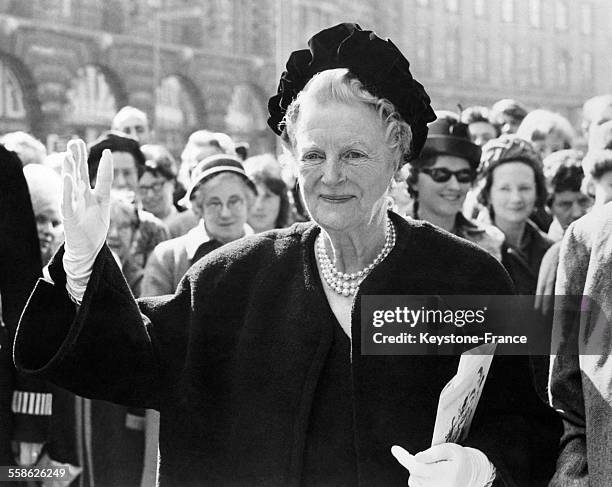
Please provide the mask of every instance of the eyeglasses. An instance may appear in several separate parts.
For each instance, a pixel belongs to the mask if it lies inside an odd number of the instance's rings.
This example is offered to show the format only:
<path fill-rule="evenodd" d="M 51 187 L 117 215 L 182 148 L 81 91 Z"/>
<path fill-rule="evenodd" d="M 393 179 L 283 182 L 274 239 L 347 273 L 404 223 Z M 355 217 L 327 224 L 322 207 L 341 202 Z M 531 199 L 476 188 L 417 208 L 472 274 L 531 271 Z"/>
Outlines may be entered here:
<path fill-rule="evenodd" d="M 475 172 L 470 169 L 463 169 L 456 171 L 452 171 L 446 168 L 425 168 L 420 170 L 421 172 L 431 177 L 433 181 L 440 183 L 448 182 L 453 175 L 459 183 L 470 183 L 474 181 L 475 177 Z"/>
<path fill-rule="evenodd" d="M 162 189 L 165 183 L 165 181 L 160 181 L 152 184 L 148 186 L 144 185 L 139 185 L 138 190 L 141 194 L 145 194 L 149 191 L 151 190 L 155 193 L 159 193 Z"/>

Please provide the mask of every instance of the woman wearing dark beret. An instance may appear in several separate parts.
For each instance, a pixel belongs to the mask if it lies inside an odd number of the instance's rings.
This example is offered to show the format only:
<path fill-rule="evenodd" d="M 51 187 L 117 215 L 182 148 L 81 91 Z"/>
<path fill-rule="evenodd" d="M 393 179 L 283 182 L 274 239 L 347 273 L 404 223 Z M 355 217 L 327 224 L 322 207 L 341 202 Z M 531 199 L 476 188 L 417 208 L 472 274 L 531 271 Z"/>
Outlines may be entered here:
<path fill-rule="evenodd" d="M 424 222 L 409 222 L 387 210 L 387 189 L 401 162 L 418 156 L 427 136 L 427 123 L 435 119 L 426 92 L 411 76 L 408 62 L 393 44 L 354 24 L 341 24 L 314 35 L 309 49 L 292 53 L 277 93 L 269 102 L 271 128 L 280 136 L 298 168 L 298 182 L 312 221 L 238 240 L 207 255 L 187 273 L 174 295 L 134 301 L 104 242 L 112 164 L 110 153 L 102 156 L 96 189 L 87 188 L 84 149 L 80 143 L 71 144 L 64 167 L 66 244 L 48 268 L 53 283 L 40 280 L 22 319 L 14 353 L 19 368 L 50 379 L 80 394 L 160 410 L 160 485 L 362 486 L 405 485 L 436 486 L 534 485 L 532 437 L 545 438 L 536 418 L 548 414 L 532 390 L 525 357 L 495 357 L 470 431 L 463 445 L 448 443 L 430 447 L 440 391 L 457 371 L 457 356 L 380 356 L 361 354 L 361 299 L 368 295 L 417 294 L 512 294 L 512 284 L 501 266 L 485 252 Z"/>

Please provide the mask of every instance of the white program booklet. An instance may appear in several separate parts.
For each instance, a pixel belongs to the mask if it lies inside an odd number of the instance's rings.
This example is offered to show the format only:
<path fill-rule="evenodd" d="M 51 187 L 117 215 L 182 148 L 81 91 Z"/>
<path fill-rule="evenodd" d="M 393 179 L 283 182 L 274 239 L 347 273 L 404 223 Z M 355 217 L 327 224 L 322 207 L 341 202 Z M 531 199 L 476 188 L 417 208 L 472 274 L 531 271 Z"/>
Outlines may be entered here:
<path fill-rule="evenodd" d="M 488 374 L 495 350 L 496 344 L 485 344 L 465 352 L 461 356 L 456 374 L 445 386 L 440 395 L 432 440 L 432 446 L 447 442 L 460 443 L 466 438 Z"/>

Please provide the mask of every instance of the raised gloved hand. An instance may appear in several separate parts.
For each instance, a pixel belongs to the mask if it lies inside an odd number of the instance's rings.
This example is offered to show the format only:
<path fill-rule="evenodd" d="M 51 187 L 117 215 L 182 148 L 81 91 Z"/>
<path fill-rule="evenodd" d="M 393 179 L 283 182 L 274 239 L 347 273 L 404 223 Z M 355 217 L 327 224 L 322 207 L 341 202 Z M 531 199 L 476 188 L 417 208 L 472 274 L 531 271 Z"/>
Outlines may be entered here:
<path fill-rule="evenodd" d="M 430 448 L 413 456 L 400 446 L 393 446 L 391 451 L 400 464 L 410 471 L 410 477 L 407 483 L 409 487 L 489 487 L 495 478 L 495 469 L 484 453 L 474 448 L 464 447 L 454 443 L 444 443 Z"/>
<path fill-rule="evenodd" d="M 110 192 L 113 176 L 112 156 L 109 150 L 104 150 L 99 165 L 96 185 L 93 190 L 90 186 L 87 159 L 87 150 L 84 141 L 78 139 L 69 142 L 62 169 L 63 187 L 62 212 L 65 237 L 65 252 L 63 258 L 63 264 L 67 278 L 66 286 L 69 293 L 77 302 L 81 302 L 96 258 L 106 239 L 110 221 Z"/>

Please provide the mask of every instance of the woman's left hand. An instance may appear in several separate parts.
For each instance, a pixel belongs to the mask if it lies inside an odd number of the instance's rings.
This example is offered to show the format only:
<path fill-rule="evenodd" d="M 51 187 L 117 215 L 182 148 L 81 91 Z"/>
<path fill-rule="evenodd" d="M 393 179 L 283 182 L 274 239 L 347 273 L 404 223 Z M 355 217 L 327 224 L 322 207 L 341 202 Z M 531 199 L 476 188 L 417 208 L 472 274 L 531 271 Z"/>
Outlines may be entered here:
<path fill-rule="evenodd" d="M 391 452 L 399 462 L 403 466 L 411 473 L 408 482 L 408 487 L 485 487 L 490 485 L 495 477 L 495 469 L 484 453 L 474 448 L 464 447 L 454 443 L 444 443 L 430 448 L 413 456 L 400 446 L 393 446 Z"/>

